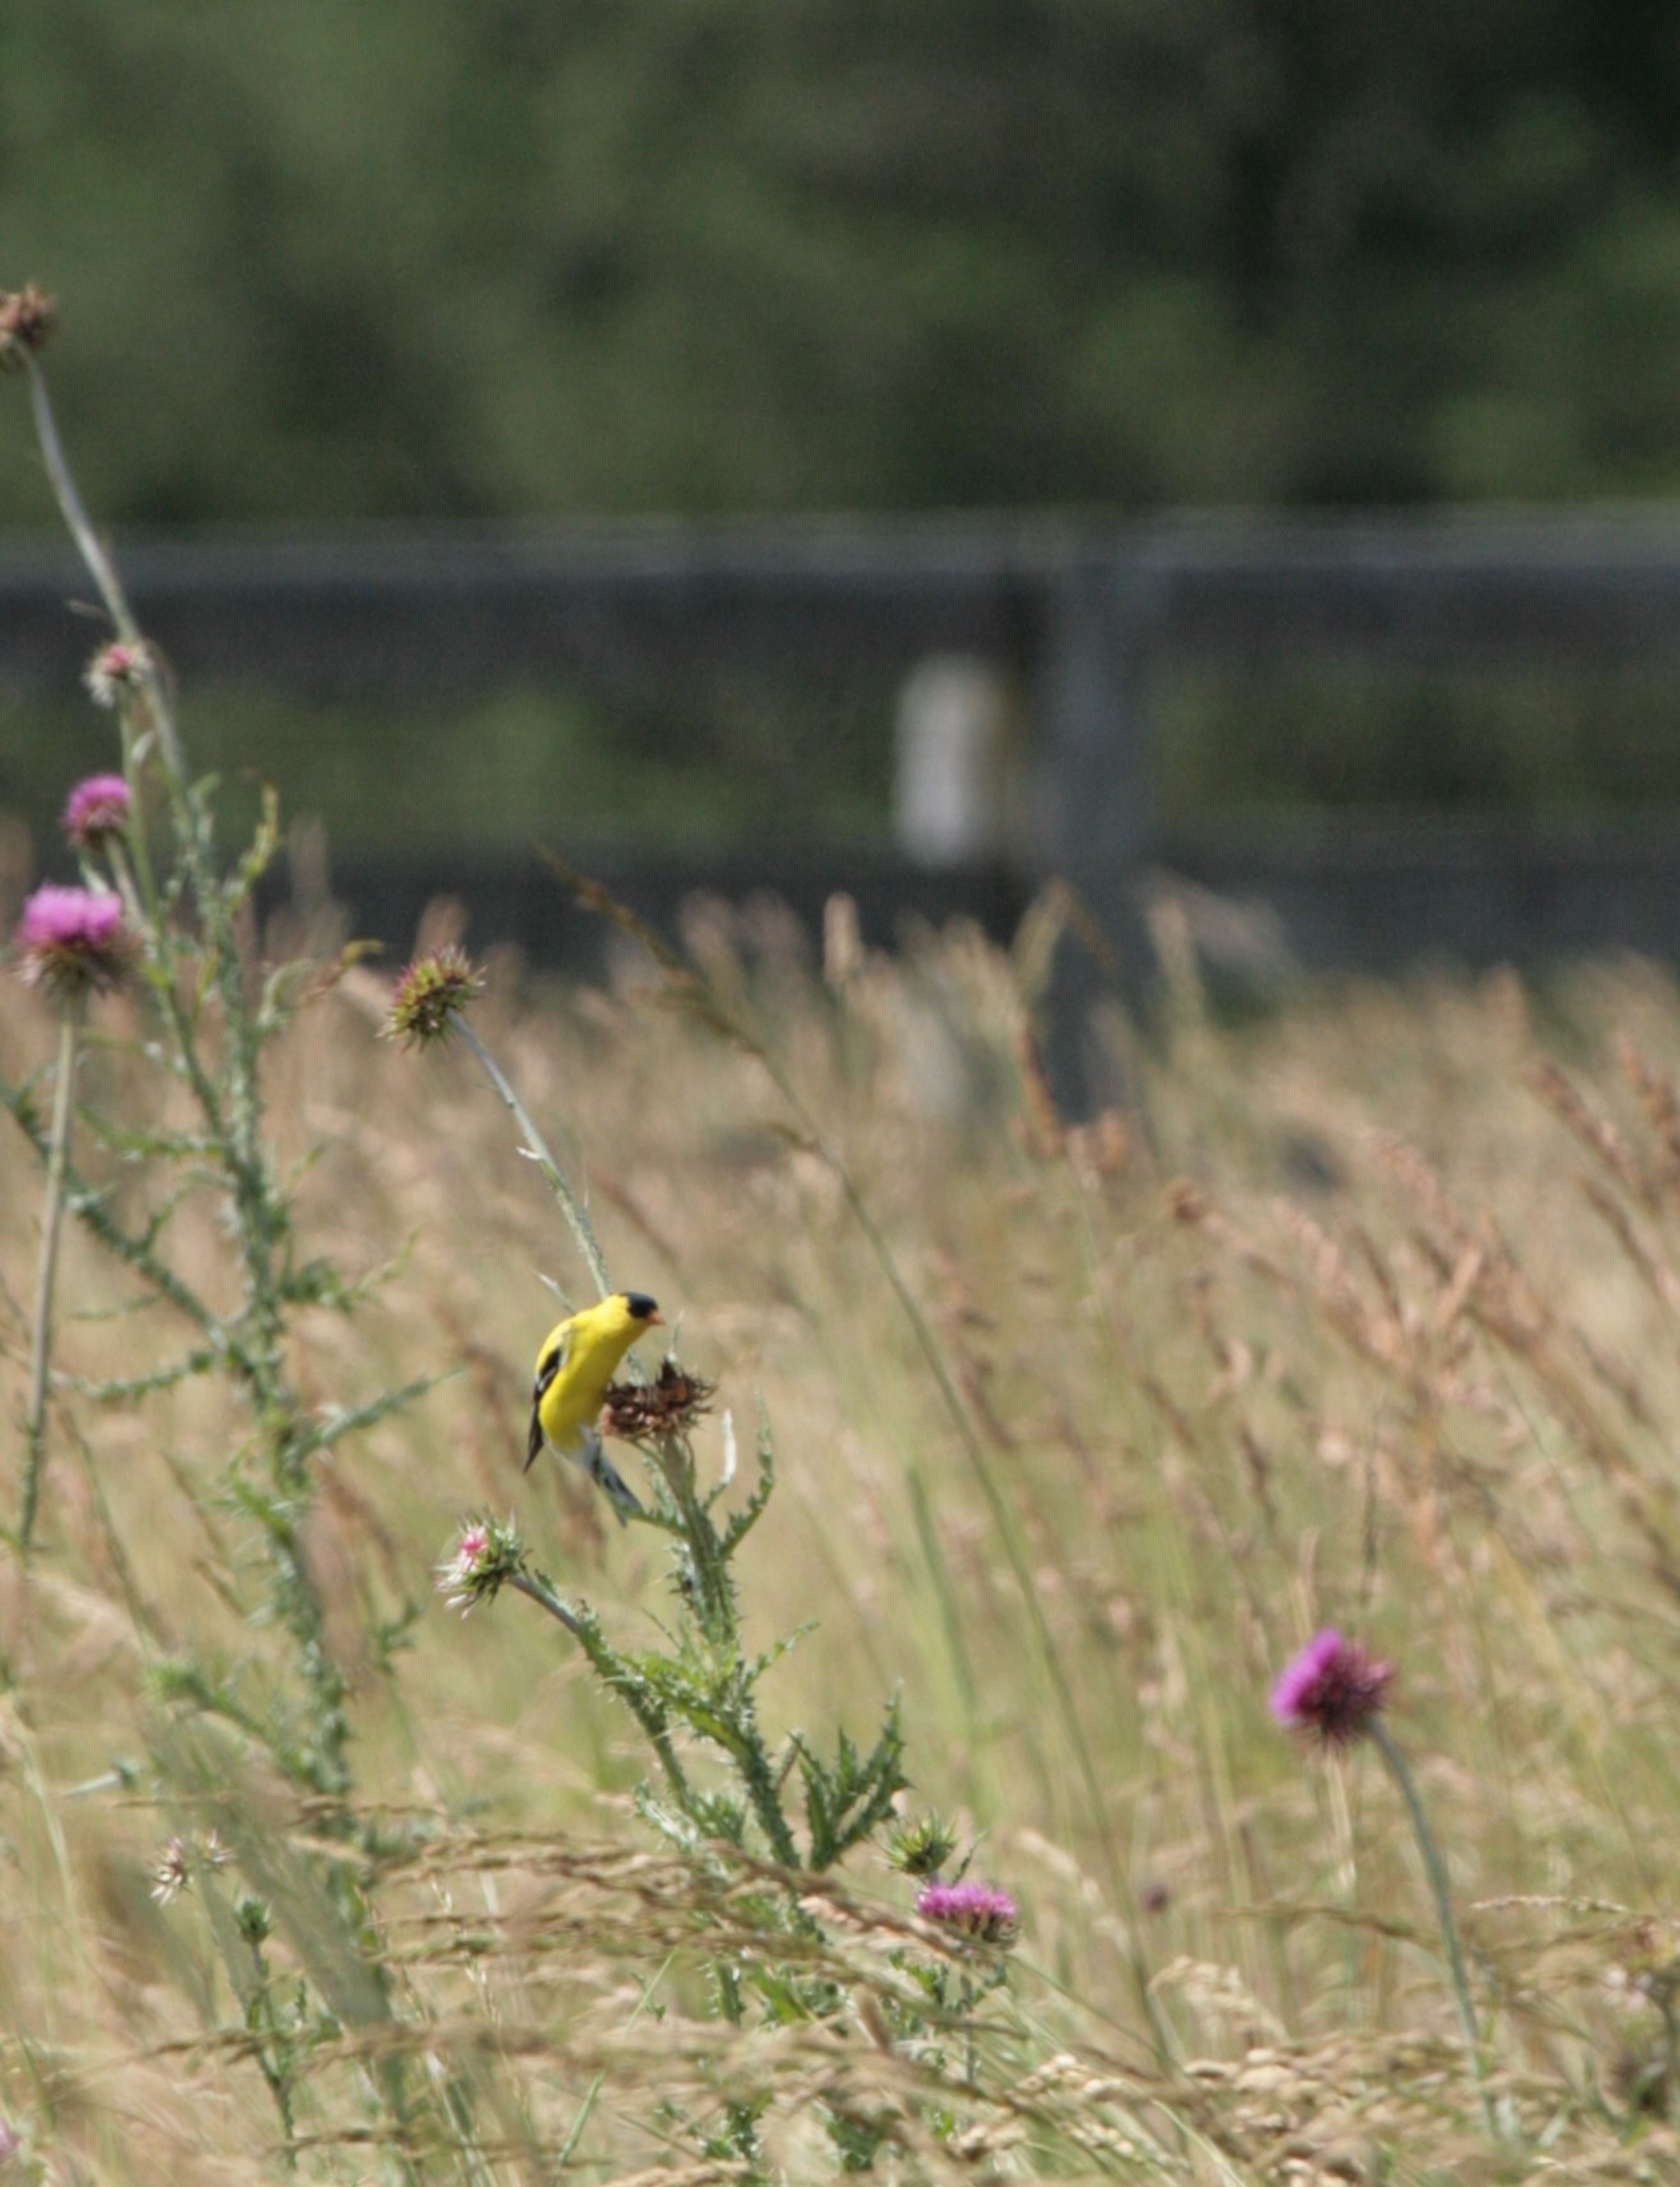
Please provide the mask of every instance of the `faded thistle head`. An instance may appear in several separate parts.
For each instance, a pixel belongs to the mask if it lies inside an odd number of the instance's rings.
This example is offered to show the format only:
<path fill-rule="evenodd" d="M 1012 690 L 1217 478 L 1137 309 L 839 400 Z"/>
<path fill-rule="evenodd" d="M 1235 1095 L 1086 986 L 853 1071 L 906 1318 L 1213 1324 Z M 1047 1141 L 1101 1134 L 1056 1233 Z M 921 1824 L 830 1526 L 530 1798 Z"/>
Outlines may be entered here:
<path fill-rule="evenodd" d="M 1379 1710 L 1394 1675 L 1393 1666 L 1373 1657 L 1357 1643 L 1346 1639 L 1334 1628 L 1327 1628 L 1316 1634 L 1286 1666 L 1276 1681 L 1269 1701 L 1273 1715 L 1285 1728 L 1307 1733 L 1328 1746 L 1346 1746 L 1364 1734 Z"/>
<path fill-rule="evenodd" d="M 132 967 L 138 952 L 134 938 L 123 922 L 121 903 L 114 893 L 47 883 L 27 898 L 14 941 L 20 975 L 60 1004 L 79 1001 L 91 990 L 116 986 Z"/>
<path fill-rule="evenodd" d="M 83 674 L 84 685 L 96 703 L 109 709 L 118 706 L 124 696 L 142 689 L 156 668 L 154 655 L 143 642 L 118 639 L 104 644 L 93 657 Z"/>
<path fill-rule="evenodd" d="M 32 282 L 14 292 L 0 291 L 0 368 L 20 370 L 26 357 L 40 351 L 53 331 L 56 315 L 53 301 Z"/>
<path fill-rule="evenodd" d="M 189 1851 L 185 1841 L 178 1836 L 172 1836 L 163 1848 L 154 1866 L 151 1897 L 160 1905 L 169 1904 L 176 1897 L 190 1887 L 193 1878 Z"/>
<path fill-rule="evenodd" d="M 382 1030 L 385 1037 L 400 1039 L 409 1045 L 422 1045 L 447 1036 L 452 1015 L 467 1008 L 484 989 L 484 979 L 459 947 L 451 945 L 412 961 L 398 979 Z"/>

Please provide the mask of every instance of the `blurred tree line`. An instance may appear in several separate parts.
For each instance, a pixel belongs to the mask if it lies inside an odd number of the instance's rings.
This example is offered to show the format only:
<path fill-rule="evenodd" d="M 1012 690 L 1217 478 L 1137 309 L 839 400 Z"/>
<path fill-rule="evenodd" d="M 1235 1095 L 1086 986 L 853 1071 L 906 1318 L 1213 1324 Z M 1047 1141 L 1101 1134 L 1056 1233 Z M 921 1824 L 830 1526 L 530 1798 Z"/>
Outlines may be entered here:
<path fill-rule="evenodd" d="M 36 278 L 58 296 L 67 327 L 54 368 L 92 501 L 112 521 L 524 516 L 577 512 L 1042 503 L 1129 509 L 1177 502 L 1319 503 L 1667 493 L 1680 477 L 1680 11 L 1650 0 L 7 0 L 0 13 L 0 284 Z M 45 489 L 16 457 L 0 471 L 0 523 L 47 524 Z"/>

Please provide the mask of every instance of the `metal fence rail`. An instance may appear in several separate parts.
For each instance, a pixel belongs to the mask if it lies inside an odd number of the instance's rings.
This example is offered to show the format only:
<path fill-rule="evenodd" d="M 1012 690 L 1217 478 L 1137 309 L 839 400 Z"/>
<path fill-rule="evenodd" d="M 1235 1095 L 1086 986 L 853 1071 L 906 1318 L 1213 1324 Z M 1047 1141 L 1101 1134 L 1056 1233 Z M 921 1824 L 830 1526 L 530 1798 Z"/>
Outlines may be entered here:
<path fill-rule="evenodd" d="M 801 683 L 906 671 L 928 655 L 960 650 L 1006 666 L 1029 694 L 1040 796 L 1028 869 L 1065 873 L 1118 925 L 1140 865 L 1166 856 L 1242 891 L 1280 891 L 1308 907 L 1294 916 L 1312 957 L 1335 957 L 1335 915 L 1310 916 L 1312 890 L 1352 892 L 1384 857 L 1339 858 L 1348 832 L 1312 843 L 1163 839 L 1155 814 L 1150 706 L 1161 678 L 1180 666 L 1354 658 L 1416 668 L 1529 662 L 1599 665 L 1680 658 L 1680 517 L 1535 515 L 1166 519 L 1119 526 L 1032 519 L 824 520 L 300 537 L 124 540 L 121 563 L 140 612 L 184 678 L 241 678 L 315 694 L 464 690 L 510 680 L 573 679 L 619 690 L 727 668 Z M 65 610 L 88 588 L 67 556 L 17 543 L 0 548 L 0 684 L 68 689 L 88 650 L 88 624 Z M 1570 947 L 1569 921 L 1549 934 L 1533 906 L 1581 897 L 1561 880 L 1528 889 L 1529 917 L 1474 916 L 1475 869 L 1462 826 L 1439 844 L 1464 910 L 1464 954 L 1500 953 L 1502 928 L 1514 946 Z M 1615 862 L 1599 831 L 1582 869 L 1604 874 L 1587 938 L 1615 937 Z M 1656 915 L 1664 891 L 1649 885 L 1630 941 L 1680 948 L 1680 913 Z M 1525 854 L 1498 828 L 1506 905 L 1525 900 L 1511 874 Z M 1567 837 L 1531 846 L 1543 869 L 1567 875 Z M 1414 826 L 1403 852 L 1413 869 L 1430 854 Z M 1637 865 L 1668 859 L 1648 829 Z"/>

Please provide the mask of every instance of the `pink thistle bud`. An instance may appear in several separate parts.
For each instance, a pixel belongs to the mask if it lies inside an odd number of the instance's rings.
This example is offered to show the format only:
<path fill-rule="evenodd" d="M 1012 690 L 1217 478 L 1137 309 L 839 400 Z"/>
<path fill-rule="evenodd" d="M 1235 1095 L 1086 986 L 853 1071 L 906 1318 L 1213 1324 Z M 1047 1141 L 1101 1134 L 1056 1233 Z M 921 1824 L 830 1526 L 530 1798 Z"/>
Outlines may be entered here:
<path fill-rule="evenodd" d="M 124 694 L 142 689 L 152 670 L 152 657 L 146 645 L 117 639 L 105 645 L 95 655 L 84 674 L 84 684 L 97 704 L 107 707 L 115 707 Z"/>
<path fill-rule="evenodd" d="M 132 967 L 137 952 L 133 938 L 123 924 L 121 902 L 113 893 L 48 884 L 36 890 L 26 901 L 14 939 L 21 978 L 62 1003 L 78 999 L 91 988 L 105 989 L 118 984 Z"/>
<path fill-rule="evenodd" d="M 436 1585 L 449 1607 L 467 1613 L 480 1602 L 492 1600 L 503 1584 L 520 1570 L 525 1553 L 515 1522 L 510 1518 L 505 1526 L 491 1518 L 471 1520 L 460 1532 L 451 1555 L 436 1568 Z"/>
<path fill-rule="evenodd" d="M 126 780 L 118 773 L 93 775 L 77 784 L 70 794 L 63 813 L 63 829 L 72 845 L 80 850 L 97 854 L 112 840 L 121 837 L 126 831 L 130 812 L 130 794 Z"/>
<path fill-rule="evenodd" d="M 1275 1718 L 1287 1728 L 1311 1733 L 1326 1745 L 1346 1745 L 1360 1736 L 1379 1710 L 1394 1673 L 1392 1665 L 1374 1659 L 1358 1644 L 1346 1639 L 1335 1628 L 1327 1628 L 1317 1633 L 1285 1667 L 1273 1686 L 1269 1705 Z"/>
<path fill-rule="evenodd" d="M 1007 1948 L 1015 1941 L 1019 1928 L 1019 1908 L 1009 1893 L 976 1881 L 963 1881 L 950 1885 L 930 1883 L 916 1896 L 914 1911 L 925 1920 L 954 1930 L 975 1942 Z"/>

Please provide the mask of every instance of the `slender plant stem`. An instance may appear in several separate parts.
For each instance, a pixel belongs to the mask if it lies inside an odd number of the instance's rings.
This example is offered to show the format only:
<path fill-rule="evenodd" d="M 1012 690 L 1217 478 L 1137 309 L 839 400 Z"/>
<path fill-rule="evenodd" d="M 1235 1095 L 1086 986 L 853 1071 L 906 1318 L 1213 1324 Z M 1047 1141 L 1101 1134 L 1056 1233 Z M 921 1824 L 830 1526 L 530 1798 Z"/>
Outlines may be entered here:
<path fill-rule="evenodd" d="M 149 662 L 151 656 L 112 563 L 88 515 L 63 451 L 44 374 L 27 351 L 24 354 L 37 433 L 50 482 L 64 518 L 121 638 Z M 178 779 L 184 774 L 182 755 L 171 710 L 155 667 L 146 673 L 160 749 L 167 767 Z"/>
<path fill-rule="evenodd" d="M 1382 1720 L 1373 1716 L 1366 1727 L 1406 1805 L 1434 1899 L 1462 2032 L 1476 2078 L 1482 2086 L 1482 2100 L 1490 2131 L 1497 2133 L 1492 2100 L 1485 2086 L 1485 2062 L 1444 1861 L 1408 1765 Z"/>
<path fill-rule="evenodd" d="M 17 1539 L 20 1555 L 26 1560 L 30 1553 L 46 1456 L 46 1414 L 50 1363 L 52 1318 L 72 1109 L 73 1089 L 82 1004 L 79 997 L 65 1002 L 61 1016 L 57 1077 L 49 1138 L 41 1250 L 33 1321 L 25 1456 Z"/>
<path fill-rule="evenodd" d="M 575 1196 L 534 1123 L 507 1077 L 461 1012 L 452 1011 L 449 1019 L 517 1122 L 529 1154 L 538 1167 L 559 1202 L 588 1266 L 599 1296 L 604 1298 L 611 1289 L 604 1256 L 582 1206 Z"/>
<path fill-rule="evenodd" d="M 568 1604 L 564 1601 L 541 1575 L 534 1575 L 521 1570 L 511 1573 L 505 1583 L 509 1588 L 531 1599 L 562 1625 L 574 1638 L 582 1640 L 585 1636 L 585 1626 Z"/>

